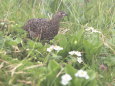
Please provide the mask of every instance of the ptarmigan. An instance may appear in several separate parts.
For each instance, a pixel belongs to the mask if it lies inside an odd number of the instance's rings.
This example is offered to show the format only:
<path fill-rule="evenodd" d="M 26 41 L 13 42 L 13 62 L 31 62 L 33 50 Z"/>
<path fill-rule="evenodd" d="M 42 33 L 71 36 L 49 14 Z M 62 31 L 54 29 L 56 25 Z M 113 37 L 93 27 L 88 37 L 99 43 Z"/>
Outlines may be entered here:
<path fill-rule="evenodd" d="M 59 25 L 62 18 L 68 14 L 64 13 L 66 12 L 60 11 L 56 13 L 52 16 L 52 19 L 45 19 L 41 18 L 40 20 L 40 18 L 36 18 L 28 20 L 27 22 L 23 27 L 24 30 L 28 31 L 30 37 L 33 38 L 37 38 L 41 40 L 50 40 L 54 38 L 58 33 L 59 29 Z"/>

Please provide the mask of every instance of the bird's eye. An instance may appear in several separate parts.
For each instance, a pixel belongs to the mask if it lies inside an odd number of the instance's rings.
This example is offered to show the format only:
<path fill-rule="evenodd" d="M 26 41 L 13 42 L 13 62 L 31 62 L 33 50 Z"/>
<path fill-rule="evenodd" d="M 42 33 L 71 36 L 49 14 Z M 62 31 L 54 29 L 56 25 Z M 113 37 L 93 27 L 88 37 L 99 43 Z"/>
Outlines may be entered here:
<path fill-rule="evenodd" d="M 62 12 L 59 14 L 63 15 L 65 13 Z"/>

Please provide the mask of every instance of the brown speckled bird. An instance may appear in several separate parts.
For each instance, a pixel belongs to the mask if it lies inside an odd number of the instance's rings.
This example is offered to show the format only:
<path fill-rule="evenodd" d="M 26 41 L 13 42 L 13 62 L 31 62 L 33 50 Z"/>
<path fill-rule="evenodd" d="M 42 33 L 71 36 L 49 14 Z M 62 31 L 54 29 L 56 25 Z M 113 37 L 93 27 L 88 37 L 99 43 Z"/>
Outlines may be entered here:
<path fill-rule="evenodd" d="M 41 40 L 50 40 L 54 38 L 57 34 L 59 30 L 59 25 L 60 21 L 63 17 L 67 15 L 65 12 L 61 11 L 58 12 L 54 15 L 53 15 L 51 20 L 45 19 L 41 19 L 37 18 L 28 20 L 27 23 L 23 26 L 23 30 L 24 28 L 27 32 L 28 31 L 30 37 L 33 38 L 37 38 Z"/>

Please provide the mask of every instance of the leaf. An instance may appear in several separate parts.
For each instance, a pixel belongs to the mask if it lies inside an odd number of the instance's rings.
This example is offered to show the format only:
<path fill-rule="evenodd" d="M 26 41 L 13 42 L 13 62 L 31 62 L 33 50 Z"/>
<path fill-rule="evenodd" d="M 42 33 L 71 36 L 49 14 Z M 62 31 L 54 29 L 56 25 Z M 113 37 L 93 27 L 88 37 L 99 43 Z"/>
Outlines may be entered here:
<path fill-rule="evenodd" d="M 70 65 L 68 65 L 70 64 L 66 65 L 65 69 L 64 67 L 65 72 L 69 74 L 74 77 L 75 75 L 74 74 L 78 71 Z"/>
<path fill-rule="evenodd" d="M 57 82 L 59 82 L 58 77 L 56 77 L 59 72 L 61 69 L 60 65 L 55 61 L 53 60 L 51 60 L 48 65 L 48 71 L 49 69 L 47 76 L 46 74 L 46 79 L 42 82 L 43 86 L 55 86 L 53 85 Z"/>
<path fill-rule="evenodd" d="M 22 39 L 20 38 L 13 39 L 13 38 L 8 37 L 5 42 L 6 46 L 10 46 L 19 44 L 20 42 L 21 44 Z"/>
<path fill-rule="evenodd" d="M 51 60 L 48 65 L 48 70 L 51 71 L 55 70 L 56 69 L 60 69 L 61 67 L 60 66 L 56 61 L 52 60 Z"/>
<path fill-rule="evenodd" d="M 59 54 L 64 57 L 67 55 L 68 51 L 70 51 L 70 48 L 71 46 L 68 40 L 67 41 L 67 37 L 64 35 L 60 34 L 58 35 L 54 38 L 53 43 L 57 42 L 59 46 L 63 47 L 65 49 L 61 51 L 60 50 Z"/>

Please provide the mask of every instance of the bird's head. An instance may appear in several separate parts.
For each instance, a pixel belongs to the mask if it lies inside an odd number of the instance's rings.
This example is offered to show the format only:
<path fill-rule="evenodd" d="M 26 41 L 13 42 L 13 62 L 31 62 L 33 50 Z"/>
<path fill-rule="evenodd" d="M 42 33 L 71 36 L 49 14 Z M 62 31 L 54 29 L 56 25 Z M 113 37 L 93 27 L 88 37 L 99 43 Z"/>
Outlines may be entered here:
<path fill-rule="evenodd" d="M 63 11 L 58 11 L 55 15 L 61 18 L 63 18 L 64 16 L 68 16 L 66 15 L 68 14 Z"/>
<path fill-rule="evenodd" d="M 68 16 L 66 15 L 68 14 L 63 11 L 59 11 L 55 13 L 52 19 L 59 21 L 65 16 Z"/>

